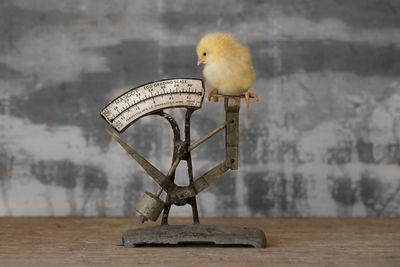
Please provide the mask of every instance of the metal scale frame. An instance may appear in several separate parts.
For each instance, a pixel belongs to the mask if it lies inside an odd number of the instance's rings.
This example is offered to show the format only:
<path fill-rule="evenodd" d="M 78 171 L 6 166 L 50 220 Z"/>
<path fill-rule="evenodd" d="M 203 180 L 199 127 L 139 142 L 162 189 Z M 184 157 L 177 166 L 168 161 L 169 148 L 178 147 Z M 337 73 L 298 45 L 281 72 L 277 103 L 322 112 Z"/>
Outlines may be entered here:
<path fill-rule="evenodd" d="M 201 79 L 187 78 L 178 78 L 157 81 L 145 84 L 127 91 L 113 100 L 99 113 L 113 129 L 119 133 L 124 131 L 140 118 L 149 115 L 157 115 L 167 120 L 172 129 L 173 135 L 173 154 L 171 166 L 167 174 L 163 173 L 117 135 L 106 129 L 106 131 L 146 172 L 161 188 L 156 195 L 146 191 L 135 207 L 142 222 L 149 220 L 156 221 L 162 212 L 161 226 L 157 226 L 126 230 L 122 237 L 123 245 L 127 247 L 154 246 L 237 246 L 261 248 L 266 246 L 266 238 L 263 232 L 256 228 L 204 225 L 200 224 L 196 201 L 196 195 L 208 187 L 228 171 L 238 169 L 239 141 L 239 119 L 240 101 L 243 96 L 236 96 L 216 95 L 224 98 L 225 112 L 225 121 L 212 131 L 208 133 L 198 140 L 192 143 L 190 136 L 191 119 L 193 112 L 201 108 L 205 94 L 204 83 Z M 191 151 L 215 135 L 225 129 L 225 160 L 214 167 L 194 180 Z M 168 225 L 169 212 L 172 205 L 182 206 L 190 203 L 192 208 L 193 218 L 193 225 Z M 189 186 L 180 186 L 174 183 L 175 177 L 175 170 L 181 161 L 186 161 L 189 181 Z M 164 111 L 171 108 L 185 108 L 184 127 L 184 139 L 182 139 L 179 125 L 173 116 Z M 166 194 L 165 202 L 159 197 L 164 190 Z"/>

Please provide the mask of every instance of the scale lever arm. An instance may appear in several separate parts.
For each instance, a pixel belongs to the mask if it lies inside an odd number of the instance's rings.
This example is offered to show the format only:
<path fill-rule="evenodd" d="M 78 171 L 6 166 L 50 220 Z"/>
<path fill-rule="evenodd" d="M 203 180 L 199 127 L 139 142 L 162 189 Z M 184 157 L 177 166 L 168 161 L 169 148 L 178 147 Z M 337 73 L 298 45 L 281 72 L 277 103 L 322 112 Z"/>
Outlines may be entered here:
<path fill-rule="evenodd" d="M 170 195 L 174 195 L 177 190 L 178 190 L 178 186 L 176 185 L 169 179 L 164 174 L 148 161 L 134 149 L 117 136 L 111 132 L 107 128 L 105 130 L 114 140 L 118 142 L 133 159 L 137 161 L 138 164 L 142 166 L 146 173 L 150 175 L 159 186 Z M 173 165 L 177 165 L 178 162 Z"/>
<path fill-rule="evenodd" d="M 201 176 L 188 186 L 185 187 L 180 189 L 176 192 L 176 196 L 180 199 L 182 199 L 196 196 L 199 193 L 208 187 L 218 179 L 226 172 L 230 169 L 226 166 L 226 162 L 222 162 Z"/>

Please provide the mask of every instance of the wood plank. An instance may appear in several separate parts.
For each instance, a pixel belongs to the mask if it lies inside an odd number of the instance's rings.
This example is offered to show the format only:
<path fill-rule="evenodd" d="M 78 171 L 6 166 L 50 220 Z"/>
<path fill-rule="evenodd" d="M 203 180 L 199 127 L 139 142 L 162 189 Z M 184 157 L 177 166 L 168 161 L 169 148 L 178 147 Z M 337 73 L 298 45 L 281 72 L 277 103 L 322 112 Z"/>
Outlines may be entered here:
<path fill-rule="evenodd" d="M 149 266 L 282 266 L 290 265 L 303 266 L 315 265 L 320 266 L 400 266 L 400 218 L 353 218 L 349 219 L 323 218 L 211 218 L 202 219 L 202 224 L 226 225 L 256 227 L 262 229 L 266 234 L 269 246 L 265 249 L 236 248 L 124 248 L 121 243 L 121 236 L 125 230 L 138 227 L 158 225 L 158 223 L 139 224 L 139 218 L 57 217 L 28 218 L 3 217 L 0 220 L 0 266 L 84 266 L 90 265 L 103 266 L 123 266 L 127 265 L 134 266 L 144 265 Z M 171 218 L 171 224 L 191 224 L 191 218 Z"/>

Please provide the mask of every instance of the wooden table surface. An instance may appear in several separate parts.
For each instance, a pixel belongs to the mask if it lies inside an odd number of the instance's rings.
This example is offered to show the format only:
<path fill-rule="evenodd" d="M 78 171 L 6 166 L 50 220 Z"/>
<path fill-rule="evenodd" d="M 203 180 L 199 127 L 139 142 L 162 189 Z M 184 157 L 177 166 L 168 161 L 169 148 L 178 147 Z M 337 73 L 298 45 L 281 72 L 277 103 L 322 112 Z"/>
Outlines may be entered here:
<path fill-rule="evenodd" d="M 51 217 L 36 218 L 2 217 L 0 221 L 0 266 L 142 266 L 284 266 L 288 265 L 303 266 L 400 266 L 400 218 L 377 218 L 343 219 L 319 218 L 202 218 L 202 224 L 226 225 L 257 227 L 265 231 L 268 241 L 268 247 L 264 249 L 244 248 L 181 248 L 124 248 L 121 243 L 122 231 L 142 226 L 136 218 L 61 217 L 57 218 Z M 171 218 L 171 224 L 188 224 L 192 221 L 187 218 Z M 146 222 L 144 226 L 157 225 Z"/>

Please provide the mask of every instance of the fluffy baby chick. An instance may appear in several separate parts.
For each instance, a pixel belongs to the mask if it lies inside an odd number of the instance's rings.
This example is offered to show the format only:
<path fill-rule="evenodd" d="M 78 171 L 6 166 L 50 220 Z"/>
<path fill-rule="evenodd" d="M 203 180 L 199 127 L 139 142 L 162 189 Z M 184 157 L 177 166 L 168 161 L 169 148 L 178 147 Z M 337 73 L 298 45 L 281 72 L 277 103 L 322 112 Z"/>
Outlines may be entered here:
<path fill-rule="evenodd" d="M 204 64 L 203 75 L 207 82 L 213 89 L 208 95 L 208 99 L 210 102 L 212 95 L 220 93 L 226 95 L 240 95 L 245 94 L 246 107 L 249 107 L 249 98 L 253 97 L 258 101 L 258 96 L 248 91 L 255 81 L 255 71 L 251 60 L 251 56 L 247 47 L 242 46 L 231 34 L 225 33 L 210 33 L 202 37 L 197 46 L 197 51 L 198 59 L 197 66 Z M 214 96 L 214 101 L 218 102 L 218 97 Z"/>

